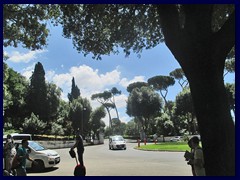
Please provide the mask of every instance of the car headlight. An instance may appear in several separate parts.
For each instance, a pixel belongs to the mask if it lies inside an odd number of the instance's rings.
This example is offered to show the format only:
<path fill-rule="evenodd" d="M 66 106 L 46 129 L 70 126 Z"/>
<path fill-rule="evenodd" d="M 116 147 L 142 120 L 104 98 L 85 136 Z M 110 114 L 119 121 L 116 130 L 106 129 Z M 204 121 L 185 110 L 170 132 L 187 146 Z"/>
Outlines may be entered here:
<path fill-rule="evenodd" d="M 54 161 L 54 158 L 48 158 L 48 161 Z"/>

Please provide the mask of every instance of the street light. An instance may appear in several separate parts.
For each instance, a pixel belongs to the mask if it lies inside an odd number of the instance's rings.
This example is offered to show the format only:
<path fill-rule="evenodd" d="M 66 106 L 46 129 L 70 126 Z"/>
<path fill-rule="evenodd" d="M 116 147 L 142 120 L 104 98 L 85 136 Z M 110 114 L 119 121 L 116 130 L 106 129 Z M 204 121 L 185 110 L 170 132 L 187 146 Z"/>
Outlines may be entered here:
<path fill-rule="evenodd" d="M 81 127 L 81 134 L 83 137 L 83 124 L 84 112 L 86 109 L 87 108 L 83 107 L 82 114 Z"/>

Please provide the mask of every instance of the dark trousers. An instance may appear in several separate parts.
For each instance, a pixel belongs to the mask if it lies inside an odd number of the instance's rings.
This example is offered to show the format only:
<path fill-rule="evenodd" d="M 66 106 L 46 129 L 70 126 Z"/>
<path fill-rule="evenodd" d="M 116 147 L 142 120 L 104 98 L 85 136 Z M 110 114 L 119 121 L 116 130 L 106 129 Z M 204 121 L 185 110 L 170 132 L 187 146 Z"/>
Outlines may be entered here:
<path fill-rule="evenodd" d="M 78 155 L 78 160 L 81 165 L 84 166 L 83 159 L 83 152 L 81 151 L 77 151 Z"/>

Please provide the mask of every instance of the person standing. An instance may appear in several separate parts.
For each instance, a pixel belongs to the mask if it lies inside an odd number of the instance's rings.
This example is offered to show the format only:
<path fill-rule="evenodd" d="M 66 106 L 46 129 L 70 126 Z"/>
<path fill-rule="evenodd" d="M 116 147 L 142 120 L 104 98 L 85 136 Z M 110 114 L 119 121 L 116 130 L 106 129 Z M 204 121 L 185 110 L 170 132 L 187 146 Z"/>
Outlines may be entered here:
<path fill-rule="evenodd" d="M 192 145 L 191 139 L 189 140 L 188 141 L 188 145 L 190 148 L 191 149 L 189 153 L 189 151 L 186 151 L 184 156 L 186 159 L 187 162 L 188 160 L 187 164 L 191 166 L 191 168 L 193 176 L 196 176 L 194 168 L 194 165 L 192 164 L 194 159 L 194 149 Z"/>
<path fill-rule="evenodd" d="M 80 136 L 80 131 L 78 128 L 76 135 L 76 141 L 74 145 L 71 149 L 72 150 L 74 150 L 75 146 L 77 149 L 78 159 L 80 164 L 83 166 L 84 166 L 83 157 L 84 150 L 83 139 L 81 135 Z"/>
<path fill-rule="evenodd" d="M 190 160 L 190 164 L 192 164 L 194 168 L 194 173 L 195 171 L 196 176 L 206 176 L 204 165 L 204 158 L 202 149 L 199 144 L 199 140 L 200 141 L 198 137 L 196 136 L 195 136 L 191 138 L 191 145 L 193 149 L 194 147 L 194 156 L 193 160 Z"/>
<path fill-rule="evenodd" d="M 7 170 L 10 174 L 11 172 L 12 162 L 15 155 L 16 155 L 16 151 L 12 137 L 9 133 L 7 136 L 6 143 L 4 147 L 4 154 L 5 170 Z"/>
<path fill-rule="evenodd" d="M 29 155 L 28 151 L 27 151 L 29 143 L 28 144 L 28 140 L 24 139 L 23 141 L 22 139 L 22 147 L 19 147 L 17 151 L 17 155 L 16 153 L 17 158 L 20 162 L 20 166 L 16 169 L 17 173 L 17 176 L 27 176 L 26 171 L 26 161 L 27 159 L 33 163 L 37 164 L 37 162 L 30 158 Z"/>

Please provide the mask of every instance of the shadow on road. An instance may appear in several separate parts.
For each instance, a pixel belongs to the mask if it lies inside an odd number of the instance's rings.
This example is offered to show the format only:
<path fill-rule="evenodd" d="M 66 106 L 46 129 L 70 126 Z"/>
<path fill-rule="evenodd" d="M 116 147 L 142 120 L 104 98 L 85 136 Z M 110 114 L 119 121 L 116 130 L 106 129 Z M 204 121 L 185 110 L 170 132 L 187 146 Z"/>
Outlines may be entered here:
<path fill-rule="evenodd" d="M 53 167 L 51 168 L 47 168 L 40 172 L 37 173 L 46 173 L 53 171 L 57 171 L 56 170 L 60 168 L 58 167 Z M 31 169 L 29 169 L 28 168 L 27 173 L 36 173 L 36 172 Z"/>

